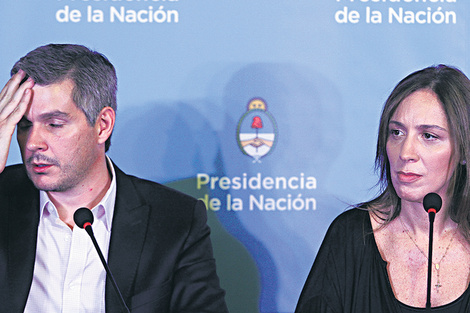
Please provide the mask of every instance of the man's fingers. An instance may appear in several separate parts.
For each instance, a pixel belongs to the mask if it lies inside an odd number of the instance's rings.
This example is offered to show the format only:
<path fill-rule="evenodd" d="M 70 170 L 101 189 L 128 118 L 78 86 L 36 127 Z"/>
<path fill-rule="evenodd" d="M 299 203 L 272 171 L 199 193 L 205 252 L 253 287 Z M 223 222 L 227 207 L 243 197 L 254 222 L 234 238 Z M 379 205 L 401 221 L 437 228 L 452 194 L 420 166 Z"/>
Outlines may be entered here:
<path fill-rule="evenodd" d="M 29 102 L 31 98 L 31 89 L 34 85 L 34 81 L 30 77 L 23 83 L 20 86 L 19 83 L 25 78 L 26 74 L 23 72 L 21 73 L 19 72 L 13 76 L 5 86 L 0 94 L 0 121 L 8 119 L 14 112 L 21 111 L 23 114 L 26 109 L 25 107 Z"/>
<path fill-rule="evenodd" d="M 10 116 L 15 124 L 16 125 L 21 119 L 26 111 L 31 100 L 32 93 L 32 89 L 26 89 L 24 92 L 22 97 L 18 105 L 14 109 L 10 115 Z"/>
<path fill-rule="evenodd" d="M 0 93 L 0 101 L 1 101 L 6 97 L 9 95 L 13 95 L 16 91 L 20 85 L 21 81 L 25 78 L 26 74 L 24 71 L 21 70 L 11 77 L 4 87 Z"/>

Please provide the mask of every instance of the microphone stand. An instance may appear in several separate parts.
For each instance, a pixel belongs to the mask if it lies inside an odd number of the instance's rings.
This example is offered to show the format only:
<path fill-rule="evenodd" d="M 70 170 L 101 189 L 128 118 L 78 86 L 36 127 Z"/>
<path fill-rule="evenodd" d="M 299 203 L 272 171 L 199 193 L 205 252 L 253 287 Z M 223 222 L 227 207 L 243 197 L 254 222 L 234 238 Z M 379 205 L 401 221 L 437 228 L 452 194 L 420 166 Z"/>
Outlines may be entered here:
<path fill-rule="evenodd" d="M 436 211 L 435 209 L 429 209 L 428 213 L 429 215 L 429 220 L 430 224 L 429 231 L 429 235 L 428 256 L 428 266 L 427 287 L 427 291 L 426 310 L 430 312 L 431 306 L 431 285 L 432 271 L 432 267 L 433 235 L 433 227 Z"/>
<path fill-rule="evenodd" d="M 100 259 L 106 271 L 107 275 L 107 276 L 110 280 L 118 296 L 122 305 L 126 311 L 126 312 L 130 313 L 130 311 L 126 304 L 124 299 L 111 272 L 103 255 L 101 251 L 94 235 L 93 230 L 91 226 L 91 223 L 85 223 L 84 228 L 89 235 L 95 247 L 95 249 L 98 253 Z"/>

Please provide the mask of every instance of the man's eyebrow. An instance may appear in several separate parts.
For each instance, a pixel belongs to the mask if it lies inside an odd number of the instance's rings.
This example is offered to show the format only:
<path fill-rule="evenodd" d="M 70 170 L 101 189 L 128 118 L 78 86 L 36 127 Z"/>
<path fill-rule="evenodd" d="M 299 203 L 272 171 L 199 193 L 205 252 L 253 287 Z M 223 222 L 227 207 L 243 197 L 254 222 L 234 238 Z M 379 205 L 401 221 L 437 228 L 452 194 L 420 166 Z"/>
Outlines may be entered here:
<path fill-rule="evenodd" d="M 66 118 L 70 116 L 69 114 L 58 110 L 54 111 L 53 111 L 40 114 L 40 118 L 43 119 L 58 118 L 56 117 L 62 118 Z"/>

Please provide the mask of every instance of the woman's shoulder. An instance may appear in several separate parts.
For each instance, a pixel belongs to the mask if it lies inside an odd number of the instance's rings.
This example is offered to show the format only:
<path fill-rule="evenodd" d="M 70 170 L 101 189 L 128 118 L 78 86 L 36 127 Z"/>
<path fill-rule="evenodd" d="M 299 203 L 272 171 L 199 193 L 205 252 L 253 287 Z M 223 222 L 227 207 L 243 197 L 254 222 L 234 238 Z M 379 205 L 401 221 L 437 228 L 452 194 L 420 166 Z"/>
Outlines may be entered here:
<path fill-rule="evenodd" d="M 368 210 L 363 208 L 352 208 L 345 211 L 336 217 L 330 225 L 326 234 L 325 239 L 326 242 L 341 242 L 348 245 L 354 242 L 359 243 L 364 242 L 364 238 L 373 233 Z"/>
<path fill-rule="evenodd" d="M 362 226 L 370 220 L 369 210 L 361 207 L 355 207 L 347 210 L 343 212 L 334 219 L 330 227 L 344 227 L 351 228 Z"/>

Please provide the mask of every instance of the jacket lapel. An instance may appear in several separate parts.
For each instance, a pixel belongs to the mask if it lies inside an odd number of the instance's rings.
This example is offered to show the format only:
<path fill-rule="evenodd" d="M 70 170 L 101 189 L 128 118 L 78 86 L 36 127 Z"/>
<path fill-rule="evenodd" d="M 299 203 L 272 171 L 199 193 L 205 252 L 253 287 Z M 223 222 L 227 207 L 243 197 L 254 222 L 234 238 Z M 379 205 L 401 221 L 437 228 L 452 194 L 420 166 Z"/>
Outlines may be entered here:
<path fill-rule="evenodd" d="M 108 265 L 123 296 L 128 306 L 130 305 L 133 283 L 141 255 L 148 224 L 149 207 L 138 198 L 139 192 L 129 177 L 123 173 L 120 169 L 115 166 L 117 188 L 117 192 L 108 257 Z M 119 299 L 111 283 L 108 278 L 106 285 L 106 312 L 121 312 L 122 307 Z"/>
<path fill-rule="evenodd" d="M 7 270 L 9 297 L 9 301 L 12 306 L 10 312 L 22 312 L 28 296 L 32 280 L 35 260 L 37 237 L 37 233 L 39 218 L 39 193 L 26 177 L 24 184 L 25 188 L 20 190 L 20 196 L 16 195 L 11 197 L 8 215 L 8 255 Z"/>
<path fill-rule="evenodd" d="M 8 312 L 22 312 L 26 303 L 32 280 L 34 267 L 37 239 L 37 232 L 39 220 L 39 193 L 25 175 L 21 190 L 15 190 L 15 194 L 8 198 L 8 214 L 6 223 L 8 228 L 7 239 L 8 248 L 6 269 L 8 297 Z M 117 188 L 117 192 L 108 257 L 108 264 L 118 286 L 128 306 L 130 305 L 133 284 L 140 258 L 147 230 L 149 207 L 139 199 L 138 191 L 131 179 L 115 166 Z M 121 312 L 122 307 L 119 299 L 110 281 L 107 279 L 105 295 L 106 312 Z"/>

